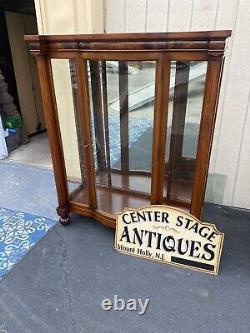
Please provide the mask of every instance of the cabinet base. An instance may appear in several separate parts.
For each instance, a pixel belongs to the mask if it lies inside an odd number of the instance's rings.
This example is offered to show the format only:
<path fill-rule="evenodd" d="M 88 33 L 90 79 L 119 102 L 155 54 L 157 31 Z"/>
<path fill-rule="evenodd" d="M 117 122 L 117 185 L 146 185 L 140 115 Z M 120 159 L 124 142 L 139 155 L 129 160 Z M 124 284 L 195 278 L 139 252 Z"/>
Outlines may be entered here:
<path fill-rule="evenodd" d="M 71 222 L 71 218 L 69 217 L 65 219 L 64 219 L 60 217 L 59 216 L 59 221 L 63 226 L 67 225 Z"/>
<path fill-rule="evenodd" d="M 59 222 L 63 225 L 68 225 L 70 222 L 71 221 L 70 216 L 70 209 L 67 205 L 66 207 L 58 207 L 57 209 L 57 213 L 59 216 Z"/>

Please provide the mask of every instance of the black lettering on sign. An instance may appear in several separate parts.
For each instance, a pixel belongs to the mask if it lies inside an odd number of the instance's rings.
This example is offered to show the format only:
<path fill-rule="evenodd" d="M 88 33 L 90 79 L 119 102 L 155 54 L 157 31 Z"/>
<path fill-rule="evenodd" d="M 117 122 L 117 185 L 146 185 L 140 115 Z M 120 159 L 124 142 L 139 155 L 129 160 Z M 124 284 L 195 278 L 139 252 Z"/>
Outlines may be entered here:
<path fill-rule="evenodd" d="M 195 217 L 179 209 L 165 206 L 152 206 L 154 205 L 137 210 L 128 208 L 122 213 L 118 215 L 116 229 L 116 239 L 115 248 L 120 252 L 131 255 L 134 255 L 165 263 L 169 263 L 203 271 L 217 275 L 223 242 L 223 234 L 219 232 L 213 224 L 204 223 L 200 221 Z"/>

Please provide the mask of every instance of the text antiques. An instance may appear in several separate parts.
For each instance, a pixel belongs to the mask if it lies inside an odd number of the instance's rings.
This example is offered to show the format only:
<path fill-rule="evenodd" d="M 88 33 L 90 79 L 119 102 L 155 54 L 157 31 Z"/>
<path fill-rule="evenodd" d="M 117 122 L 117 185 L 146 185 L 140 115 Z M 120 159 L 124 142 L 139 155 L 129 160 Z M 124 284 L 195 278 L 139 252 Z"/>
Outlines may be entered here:
<path fill-rule="evenodd" d="M 115 245 L 116 250 L 122 253 L 180 266 L 183 266 L 213 274 L 218 274 L 219 265 L 223 242 L 224 234 L 220 232 L 216 229 L 215 225 L 201 222 L 193 216 L 179 209 L 166 206 L 148 206 L 136 210 L 127 208 L 117 216 L 117 221 Z"/>

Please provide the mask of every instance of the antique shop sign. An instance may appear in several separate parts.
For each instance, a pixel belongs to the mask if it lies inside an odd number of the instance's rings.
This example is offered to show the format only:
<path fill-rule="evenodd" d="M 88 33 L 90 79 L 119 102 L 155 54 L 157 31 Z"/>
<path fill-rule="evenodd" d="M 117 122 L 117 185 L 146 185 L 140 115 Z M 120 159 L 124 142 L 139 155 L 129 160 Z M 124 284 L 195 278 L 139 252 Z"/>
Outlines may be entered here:
<path fill-rule="evenodd" d="M 193 216 L 179 209 L 166 206 L 158 206 L 154 205 L 137 209 L 126 208 L 123 212 L 117 215 L 117 221 L 115 241 L 115 249 L 121 253 L 144 258 L 160 262 L 189 268 L 213 274 L 218 274 L 219 265 L 223 242 L 224 234 L 218 231 L 214 224 L 203 223 Z"/>

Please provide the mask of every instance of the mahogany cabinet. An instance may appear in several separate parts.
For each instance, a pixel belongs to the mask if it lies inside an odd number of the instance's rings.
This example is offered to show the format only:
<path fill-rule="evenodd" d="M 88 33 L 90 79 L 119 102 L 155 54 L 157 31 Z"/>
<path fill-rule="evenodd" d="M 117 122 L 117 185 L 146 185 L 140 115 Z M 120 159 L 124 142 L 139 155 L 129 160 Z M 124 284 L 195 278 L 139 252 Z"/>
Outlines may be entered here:
<path fill-rule="evenodd" d="M 189 211 L 195 216 L 200 218 L 205 192 L 208 170 L 224 57 L 225 39 L 231 35 L 231 31 L 212 31 L 208 32 L 163 33 L 134 33 L 116 34 L 29 36 L 24 37 L 31 52 L 36 57 L 44 109 L 51 151 L 59 205 L 57 210 L 61 223 L 65 224 L 69 222 L 69 213 L 73 212 L 92 217 L 109 226 L 115 227 L 115 215 L 126 207 L 135 208 L 151 204 L 163 204 L 176 206 Z M 71 82 L 71 91 L 74 107 L 67 110 L 74 113 L 77 137 L 77 149 L 79 156 L 80 177 L 76 180 L 68 179 L 63 149 L 53 75 L 53 64 L 57 61 L 67 63 L 67 69 Z"/>

